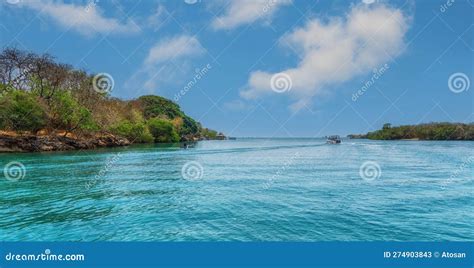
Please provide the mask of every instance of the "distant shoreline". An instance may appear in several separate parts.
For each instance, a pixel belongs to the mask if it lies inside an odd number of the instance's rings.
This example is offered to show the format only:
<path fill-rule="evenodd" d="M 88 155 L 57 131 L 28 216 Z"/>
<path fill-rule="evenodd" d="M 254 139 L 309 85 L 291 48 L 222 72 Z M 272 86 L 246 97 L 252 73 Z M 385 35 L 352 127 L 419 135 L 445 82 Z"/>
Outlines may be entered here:
<path fill-rule="evenodd" d="M 172 145 L 177 146 L 188 142 L 166 143 L 131 143 L 126 139 L 109 134 L 97 137 L 79 138 L 66 137 L 59 135 L 49 135 L 37 136 L 33 135 L 11 136 L 0 134 L 0 154 L 5 153 L 22 153 L 55 152 L 60 152 L 86 150 L 92 150 L 110 148 L 124 148 L 137 145 Z M 285 140 L 294 139 L 309 140 L 324 139 L 324 137 L 315 138 L 299 137 L 292 138 L 274 137 L 240 137 L 236 140 L 250 140 L 254 139 L 271 140 Z M 474 141 L 472 140 L 426 140 L 413 138 L 411 139 L 404 139 L 378 140 L 381 141 L 403 141 L 407 142 L 426 141 L 431 141 L 435 142 L 444 141 Z M 365 138 L 349 138 L 351 139 L 372 141 L 376 140 Z M 209 140 L 199 140 L 194 142 L 205 141 L 211 141 Z"/>
<path fill-rule="evenodd" d="M 101 132 L 93 134 L 76 136 L 72 133 L 58 132 L 53 132 L 49 133 L 41 131 L 35 133 L 29 132 L 0 131 L 0 153 L 35 152 L 86 150 L 103 148 L 122 147 L 142 143 L 134 141 L 122 136 L 106 132 Z M 354 139 L 381 140 L 388 141 L 392 140 L 397 141 L 474 141 L 474 124 L 450 123 L 429 123 L 431 124 L 409 125 L 393 127 L 389 124 L 385 124 L 382 129 L 364 134 L 352 134 L 347 136 L 347 138 Z M 187 148 L 191 143 L 203 140 L 246 139 L 279 139 L 283 140 L 300 139 L 324 139 L 324 137 L 235 137 L 228 138 L 222 135 L 213 138 L 207 137 L 193 137 L 190 141 L 182 140 L 183 147 Z"/>
<path fill-rule="evenodd" d="M 474 123 L 469 124 L 459 123 L 439 122 L 441 123 L 434 123 L 414 125 L 405 125 L 393 127 L 389 123 L 385 124 L 382 129 L 364 134 L 351 134 L 346 137 L 353 139 L 387 140 L 406 140 L 411 141 L 415 140 L 424 141 L 434 140 L 432 141 L 453 140 L 474 141 Z"/>

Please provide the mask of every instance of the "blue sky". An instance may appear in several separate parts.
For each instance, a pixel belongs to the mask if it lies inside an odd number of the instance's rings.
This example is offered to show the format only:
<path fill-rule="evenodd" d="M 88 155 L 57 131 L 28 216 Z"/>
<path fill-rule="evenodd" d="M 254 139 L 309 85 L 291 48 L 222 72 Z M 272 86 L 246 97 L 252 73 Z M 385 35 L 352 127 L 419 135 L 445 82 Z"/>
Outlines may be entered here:
<path fill-rule="evenodd" d="M 38 53 L 49 53 L 58 60 L 93 73 L 109 73 L 115 81 L 112 96 L 129 99 L 148 94 L 157 94 L 175 100 L 185 112 L 206 126 L 234 136 L 287 137 L 310 137 L 336 134 L 363 133 L 380 128 L 386 121 L 395 125 L 439 121 L 473 122 L 474 97 L 472 92 L 474 35 L 474 1 L 385 1 L 377 0 L 351 1 L 258 0 L 208 1 L 204 0 L 168 1 L 52 1 L 2 0 L 0 7 L 0 44 L 2 48 L 11 46 Z"/>

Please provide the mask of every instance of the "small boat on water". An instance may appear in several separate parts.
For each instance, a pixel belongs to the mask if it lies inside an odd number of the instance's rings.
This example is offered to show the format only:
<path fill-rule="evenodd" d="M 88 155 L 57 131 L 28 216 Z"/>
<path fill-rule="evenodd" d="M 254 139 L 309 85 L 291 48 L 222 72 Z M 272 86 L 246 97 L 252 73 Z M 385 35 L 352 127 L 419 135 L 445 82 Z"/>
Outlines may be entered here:
<path fill-rule="evenodd" d="M 326 143 L 329 144 L 339 144 L 341 143 L 341 139 L 340 136 L 336 135 L 332 135 L 332 136 L 327 137 L 327 139 Z"/>
<path fill-rule="evenodd" d="M 183 142 L 180 147 L 184 149 L 193 148 L 195 147 L 196 143 L 197 142 Z"/>

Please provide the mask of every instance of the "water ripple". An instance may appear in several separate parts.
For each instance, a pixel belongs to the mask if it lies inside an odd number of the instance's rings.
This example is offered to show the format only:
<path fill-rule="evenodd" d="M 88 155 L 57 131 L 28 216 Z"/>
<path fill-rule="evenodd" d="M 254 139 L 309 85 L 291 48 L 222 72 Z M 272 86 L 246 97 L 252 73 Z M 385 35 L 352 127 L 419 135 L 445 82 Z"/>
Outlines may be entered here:
<path fill-rule="evenodd" d="M 200 142 L 195 149 L 183 150 L 175 147 L 145 146 L 81 152 L 14 154 L 0 154 L 2 166 L 10 161 L 20 161 L 27 167 L 27 177 L 15 183 L 2 179 L 0 183 L 0 240 L 7 241 L 329 241 L 333 240 L 348 241 L 386 240 L 401 241 L 474 240 L 474 198 L 473 165 L 464 164 L 474 149 L 474 142 L 405 142 L 352 140 L 336 146 L 326 145 L 322 139 L 244 139 L 235 141 L 214 141 Z M 366 161 L 376 161 L 381 169 L 381 176 L 374 181 L 368 182 L 360 177 L 359 168 Z M 183 178 L 181 171 L 184 164 L 191 161 L 198 162 L 203 168 L 203 178 L 192 180 Z"/>

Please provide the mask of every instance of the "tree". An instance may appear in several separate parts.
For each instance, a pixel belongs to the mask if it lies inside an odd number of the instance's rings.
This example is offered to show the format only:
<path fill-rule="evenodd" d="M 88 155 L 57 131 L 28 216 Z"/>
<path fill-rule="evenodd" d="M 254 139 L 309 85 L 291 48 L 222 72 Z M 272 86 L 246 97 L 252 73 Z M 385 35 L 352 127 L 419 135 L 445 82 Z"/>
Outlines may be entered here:
<path fill-rule="evenodd" d="M 69 91 L 58 91 L 53 97 L 51 101 L 50 108 L 52 124 L 54 128 L 65 130 L 65 135 L 75 130 L 86 130 L 93 131 L 99 129 L 93 120 L 91 112 L 89 110 L 82 106 L 74 99 Z"/>
<path fill-rule="evenodd" d="M 217 131 L 206 128 L 203 128 L 201 132 L 202 136 L 206 138 L 207 139 L 216 139 L 217 135 L 218 135 Z"/>
<path fill-rule="evenodd" d="M 182 117 L 183 113 L 177 104 L 165 98 L 158 96 L 150 95 L 146 95 L 148 96 L 143 96 L 138 99 L 138 101 L 143 111 L 144 117 L 147 119 L 163 116 L 169 119 L 173 119 L 176 117 Z"/>
<path fill-rule="evenodd" d="M 382 129 L 385 130 L 390 129 L 391 128 L 391 124 L 390 123 L 386 123 L 384 124 Z"/>
<path fill-rule="evenodd" d="M 136 102 L 141 109 L 146 120 L 157 117 L 165 119 L 173 120 L 178 117 L 182 119 L 182 123 L 177 130 L 180 136 L 188 135 L 198 135 L 202 128 L 200 124 L 190 117 L 185 114 L 180 108 L 177 104 L 165 98 L 158 96 L 149 95 L 140 97 Z"/>
<path fill-rule="evenodd" d="M 6 48 L 0 55 L 0 82 L 2 85 L 1 90 L 4 91 L 21 90 L 25 90 L 29 89 L 30 85 L 30 81 L 31 71 L 33 67 L 32 64 L 37 57 L 35 54 L 29 53 L 24 52 L 15 48 Z"/>
<path fill-rule="evenodd" d="M 111 131 L 115 134 L 126 138 L 130 141 L 136 143 L 149 143 L 154 141 L 154 137 L 151 134 L 148 128 L 145 124 L 141 122 L 133 123 L 127 120 L 125 120 L 120 122 L 111 128 Z"/>
<path fill-rule="evenodd" d="M 166 143 L 178 142 L 179 141 L 179 137 L 175 129 L 174 128 L 172 123 L 166 120 L 157 118 L 153 118 L 149 120 L 148 121 L 148 125 L 149 129 L 155 140 L 155 142 Z"/>
<path fill-rule="evenodd" d="M 34 95 L 30 93 L 22 91 L 12 91 L 0 97 L 0 128 L 5 129 L 9 129 L 19 131 L 25 131 L 29 130 L 35 132 L 44 127 L 47 119 L 44 107 Z"/>

